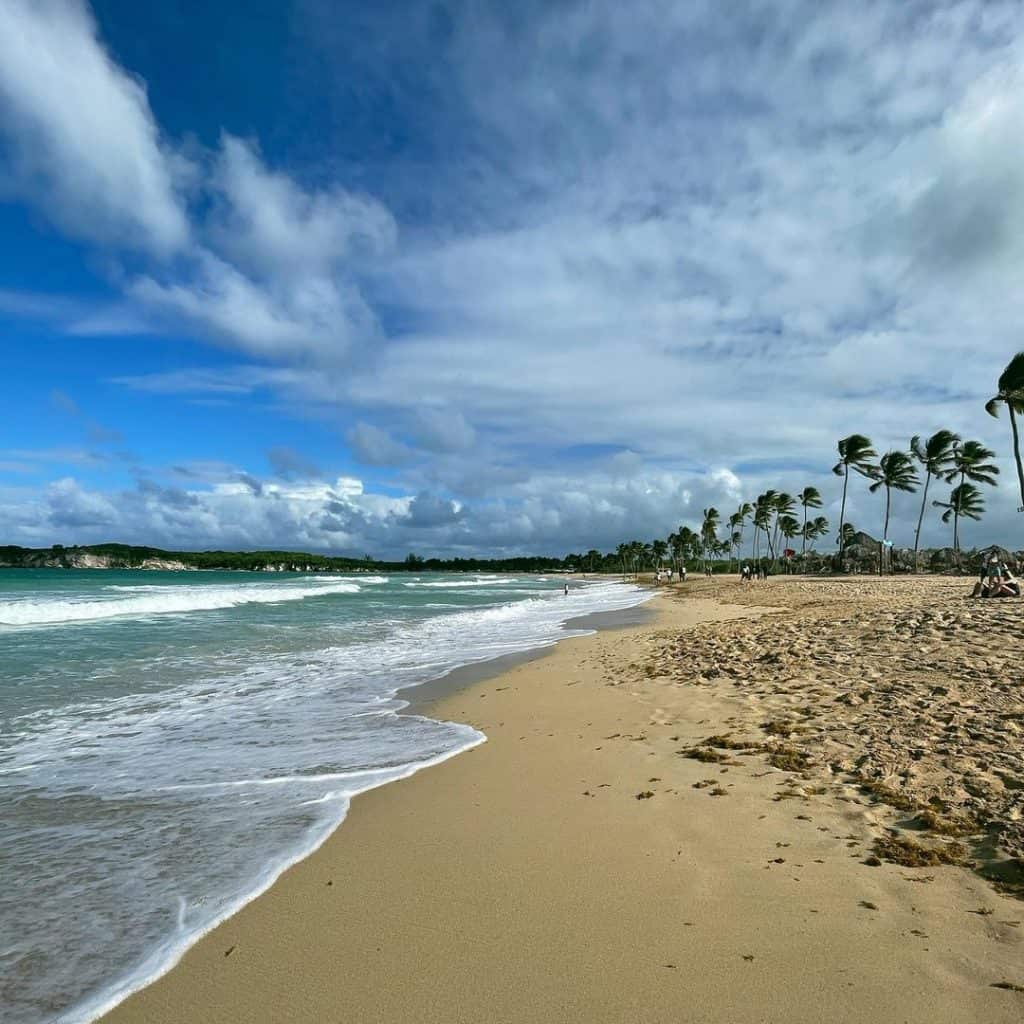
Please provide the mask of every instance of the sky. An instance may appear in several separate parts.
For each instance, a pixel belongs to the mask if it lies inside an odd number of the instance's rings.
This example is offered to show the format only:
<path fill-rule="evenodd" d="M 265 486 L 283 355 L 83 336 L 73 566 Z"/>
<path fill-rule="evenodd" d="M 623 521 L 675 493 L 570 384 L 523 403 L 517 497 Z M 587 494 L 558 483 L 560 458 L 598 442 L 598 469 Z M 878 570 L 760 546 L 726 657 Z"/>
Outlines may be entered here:
<path fill-rule="evenodd" d="M 270 547 L 362 556 L 561 554 L 665 536 L 713 504 L 726 515 L 762 491 L 819 487 L 835 525 L 842 484 L 831 472 L 838 438 L 862 432 L 883 452 L 945 427 L 997 450 L 1001 486 L 985 489 L 986 518 L 962 529 L 963 544 L 1024 545 L 1008 423 L 983 411 L 1003 367 L 1024 344 L 1024 9 L 1017 1 L 804 0 L 553 0 L 351 3 L 340 0 L 0 0 L 0 340 L 5 382 L 0 430 L 0 542 L 34 546 L 115 541 L 181 549 Z M 885 500 L 852 481 L 847 518 L 878 537 Z M 911 544 L 920 496 L 896 495 L 890 537 Z M 922 541 L 948 545 L 952 532 L 929 507 Z"/>

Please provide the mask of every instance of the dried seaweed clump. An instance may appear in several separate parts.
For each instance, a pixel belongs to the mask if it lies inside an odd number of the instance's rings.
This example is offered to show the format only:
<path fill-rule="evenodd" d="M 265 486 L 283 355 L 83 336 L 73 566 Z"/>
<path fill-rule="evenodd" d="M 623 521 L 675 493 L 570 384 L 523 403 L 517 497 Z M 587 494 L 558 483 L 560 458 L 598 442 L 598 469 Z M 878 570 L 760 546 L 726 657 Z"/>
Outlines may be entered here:
<path fill-rule="evenodd" d="M 906 867 L 926 867 L 942 865 L 965 865 L 967 861 L 967 851 L 963 844 L 954 842 L 935 847 L 925 846 L 908 837 L 889 834 L 876 840 L 873 847 L 873 854 L 883 860 Z"/>
<path fill-rule="evenodd" d="M 807 752 L 792 747 L 778 746 L 771 750 L 768 757 L 769 764 L 783 771 L 800 772 L 804 771 L 812 765 L 812 759 Z"/>
<path fill-rule="evenodd" d="M 918 814 L 918 819 L 927 830 L 935 834 L 956 837 L 961 837 L 975 835 L 983 830 L 983 825 L 974 817 L 953 813 L 948 813 L 941 815 L 934 809 L 930 807 L 925 809 Z"/>
<path fill-rule="evenodd" d="M 729 756 L 716 750 L 704 747 L 692 747 L 679 751 L 679 754 L 684 757 L 706 763 L 725 763 L 730 761 Z"/>
<path fill-rule="evenodd" d="M 762 723 L 760 727 L 763 731 L 770 735 L 786 738 L 801 730 L 797 724 L 787 720 L 779 719 L 772 719 Z"/>
<path fill-rule="evenodd" d="M 730 735 L 717 734 L 707 737 L 703 742 L 704 746 L 722 749 L 739 750 L 757 750 L 762 749 L 762 744 L 755 741 L 734 740 Z"/>
<path fill-rule="evenodd" d="M 862 776 L 858 778 L 858 784 L 863 792 L 870 794 L 880 801 L 898 810 L 909 811 L 918 810 L 919 803 L 906 794 L 878 780 L 866 778 Z"/>

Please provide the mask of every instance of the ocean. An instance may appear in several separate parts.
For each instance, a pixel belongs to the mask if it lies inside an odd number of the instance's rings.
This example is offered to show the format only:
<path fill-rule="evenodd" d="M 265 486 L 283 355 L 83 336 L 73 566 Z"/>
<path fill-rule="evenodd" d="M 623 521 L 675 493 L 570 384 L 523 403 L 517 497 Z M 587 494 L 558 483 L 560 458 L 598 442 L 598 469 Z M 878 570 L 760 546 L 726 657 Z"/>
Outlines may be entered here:
<path fill-rule="evenodd" d="M 91 570 L 0 570 L 0 1018 L 8 1024 L 83 1024 L 168 968 L 197 938 L 269 886 L 284 869 L 312 851 L 343 821 L 352 796 L 448 758 L 486 740 L 470 726 L 399 713 L 409 705 L 397 692 L 442 676 L 457 667 L 551 644 L 575 632 L 564 625 L 570 618 L 639 605 L 649 594 L 632 585 L 601 581 L 574 582 L 565 597 L 562 578 L 456 574 L 328 575 Z"/>

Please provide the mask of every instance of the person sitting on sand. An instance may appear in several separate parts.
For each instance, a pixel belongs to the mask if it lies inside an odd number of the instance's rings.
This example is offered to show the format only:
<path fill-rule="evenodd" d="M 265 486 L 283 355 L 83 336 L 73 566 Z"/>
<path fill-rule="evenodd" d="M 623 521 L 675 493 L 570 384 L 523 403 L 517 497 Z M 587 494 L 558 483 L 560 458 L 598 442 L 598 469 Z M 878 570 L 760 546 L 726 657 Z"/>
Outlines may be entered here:
<path fill-rule="evenodd" d="M 987 572 L 987 566 L 983 564 L 979 577 L 973 588 L 971 598 L 984 598 L 989 596 L 989 588 Z"/>

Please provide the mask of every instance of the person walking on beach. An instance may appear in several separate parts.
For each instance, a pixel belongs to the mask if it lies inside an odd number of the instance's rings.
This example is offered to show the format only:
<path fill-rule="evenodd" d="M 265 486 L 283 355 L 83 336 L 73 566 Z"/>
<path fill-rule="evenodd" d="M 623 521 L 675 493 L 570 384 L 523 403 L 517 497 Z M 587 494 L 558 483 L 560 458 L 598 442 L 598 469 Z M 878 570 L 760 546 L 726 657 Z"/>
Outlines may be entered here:
<path fill-rule="evenodd" d="M 568 596 L 569 592 L 569 588 L 567 583 L 565 583 L 564 586 L 564 596 Z"/>

